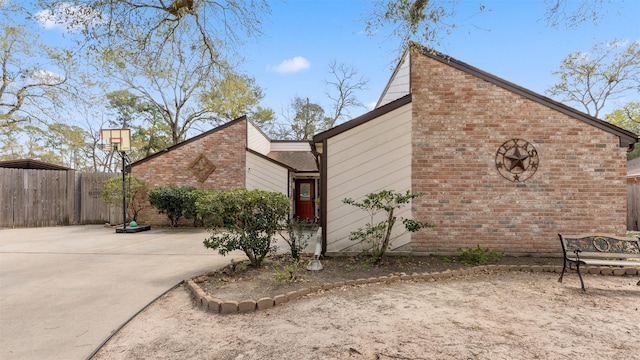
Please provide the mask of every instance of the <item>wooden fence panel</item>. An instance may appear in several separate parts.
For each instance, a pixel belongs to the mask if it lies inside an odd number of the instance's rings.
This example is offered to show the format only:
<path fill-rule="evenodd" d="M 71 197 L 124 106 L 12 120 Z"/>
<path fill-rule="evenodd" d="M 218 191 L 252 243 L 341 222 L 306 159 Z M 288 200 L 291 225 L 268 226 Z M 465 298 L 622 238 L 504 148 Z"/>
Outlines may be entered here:
<path fill-rule="evenodd" d="M 73 185 L 75 176 L 74 171 L 19 169 L 18 169 L 0 169 L 0 186 L 2 190 L 0 210 L 0 226 L 15 227 L 25 227 L 44 226 L 67 225 L 73 223 L 74 198 Z"/>
<path fill-rule="evenodd" d="M 8 226 L 13 223 L 13 212 L 15 197 L 16 195 L 14 191 L 15 185 L 13 180 L 14 178 L 14 173 L 15 169 L 0 169 L 0 226 Z"/>
<path fill-rule="evenodd" d="M 627 230 L 635 231 L 639 230 L 640 220 L 640 184 L 627 184 Z"/>
<path fill-rule="evenodd" d="M 75 224 L 95 224 L 108 222 L 114 224 L 122 222 L 122 208 L 115 206 L 110 206 L 104 203 L 101 196 L 105 181 L 118 174 L 100 173 L 77 173 L 73 171 L 0 168 L 0 227 L 28 227 L 53 226 Z"/>
<path fill-rule="evenodd" d="M 105 182 L 111 178 L 119 175 L 114 173 L 82 173 L 80 179 L 80 194 L 79 194 L 81 206 L 79 224 L 96 224 L 108 222 L 112 224 L 122 223 L 122 211 L 121 207 L 108 205 L 102 199 L 102 194 Z"/>

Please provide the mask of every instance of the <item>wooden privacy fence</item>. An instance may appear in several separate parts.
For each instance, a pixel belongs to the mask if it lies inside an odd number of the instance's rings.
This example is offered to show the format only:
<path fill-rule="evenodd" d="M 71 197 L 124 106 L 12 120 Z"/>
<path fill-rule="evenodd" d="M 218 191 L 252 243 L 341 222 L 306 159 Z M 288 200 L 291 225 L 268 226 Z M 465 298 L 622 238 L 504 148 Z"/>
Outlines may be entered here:
<path fill-rule="evenodd" d="M 113 173 L 79 173 L 76 177 L 76 186 L 80 187 L 76 193 L 76 200 L 80 203 L 76 210 L 76 218 L 79 224 L 89 224 L 104 223 L 108 222 L 113 224 L 122 222 L 122 206 L 112 206 L 105 203 L 102 199 L 102 193 L 104 188 L 104 184 L 108 179 L 121 175 Z"/>
<path fill-rule="evenodd" d="M 122 211 L 119 207 L 107 205 L 101 198 L 104 182 L 110 178 L 119 175 L 107 173 L 80 173 L 70 170 L 45 170 L 6 168 L 0 168 L 0 227 L 34 227 L 79 224 L 117 223 L 122 221 Z"/>
<path fill-rule="evenodd" d="M 628 181 L 627 190 L 627 230 L 638 231 L 640 226 L 640 184 Z"/>

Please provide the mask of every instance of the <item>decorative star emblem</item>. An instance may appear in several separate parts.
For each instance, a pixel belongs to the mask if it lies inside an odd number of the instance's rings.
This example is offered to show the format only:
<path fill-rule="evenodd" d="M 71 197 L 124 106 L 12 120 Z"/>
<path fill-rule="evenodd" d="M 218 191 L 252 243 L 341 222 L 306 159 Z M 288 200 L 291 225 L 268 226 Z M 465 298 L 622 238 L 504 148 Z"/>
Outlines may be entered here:
<path fill-rule="evenodd" d="M 519 169 L 525 170 L 526 168 L 524 164 L 524 160 L 528 159 L 529 155 L 525 153 L 526 154 L 522 154 L 520 151 L 520 147 L 516 145 L 514 152 L 510 154 L 506 154 L 503 156 L 511 161 L 509 169 L 509 171 L 511 171 L 516 167 L 521 168 Z"/>
<path fill-rule="evenodd" d="M 539 159 L 537 151 L 531 143 L 522 139 L 513 139 L 507 141 L 500 146 L 497 151 L 495 161 L 496 169 L 505 179 L 516 182 L 523 182 L 530 178 L 537 170 L 539 166 Z"/>

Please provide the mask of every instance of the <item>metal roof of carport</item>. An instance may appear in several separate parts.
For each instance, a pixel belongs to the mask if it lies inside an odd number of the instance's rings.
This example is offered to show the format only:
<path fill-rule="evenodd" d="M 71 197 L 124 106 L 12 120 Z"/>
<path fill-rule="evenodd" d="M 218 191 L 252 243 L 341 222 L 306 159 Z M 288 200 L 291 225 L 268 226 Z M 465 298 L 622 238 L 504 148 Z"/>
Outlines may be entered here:
<path fill-rule="evenodd" d="M 32 159 L 18 159 L 14 160 L 0 161 L 0 168 L 10 168 L 25 169 L 48 170 L 59 170 L 70 171 L 74 170 L 74 169 L 59 165 Z"/>

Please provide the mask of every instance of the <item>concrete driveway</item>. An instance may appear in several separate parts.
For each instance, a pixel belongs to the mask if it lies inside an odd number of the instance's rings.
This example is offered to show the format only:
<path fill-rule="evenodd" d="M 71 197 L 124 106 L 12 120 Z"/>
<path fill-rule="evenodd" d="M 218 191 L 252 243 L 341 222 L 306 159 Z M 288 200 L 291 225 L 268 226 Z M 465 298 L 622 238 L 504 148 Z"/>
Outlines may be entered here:
<path fill-rule="evenodd" d="M 221 258 L 216 251 L 204 248 L 202 242 L 209 234 L 202 229 L 154 229 L 144 232 L 128 234 L 116 234 L 114 228 L 93 225 L 79 226 L 0 230 L 0 359 L 85 359 L 117 328 L 151 301 L 181 281 L 196 275 L 228 264 L 232 258 L 239 259 L 245 258 L 241 252 Z"/>

